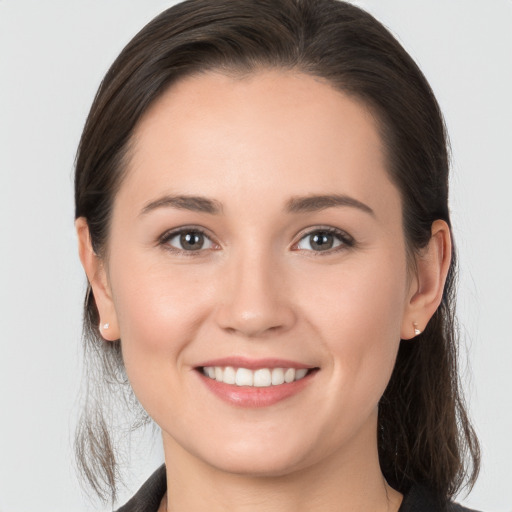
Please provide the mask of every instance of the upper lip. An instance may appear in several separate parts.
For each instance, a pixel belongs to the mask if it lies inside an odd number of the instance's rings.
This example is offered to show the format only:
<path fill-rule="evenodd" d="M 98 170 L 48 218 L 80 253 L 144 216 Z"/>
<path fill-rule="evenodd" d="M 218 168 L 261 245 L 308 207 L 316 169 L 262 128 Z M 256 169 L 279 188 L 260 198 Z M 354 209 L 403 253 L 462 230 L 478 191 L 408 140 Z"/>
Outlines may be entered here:
<path fill-rule="evenodd" d="M 295 361 L 276 358 L 271 358 L 251 359 L 239 356 L 237 357 L 228 357 L 208 360 L 196 366 L 200 368 L 205 367 L 227 367 L 244 368 L 254 370 L 264 368 L 284 368 L 307 369 L 315 368 L 313 366 Z"/>

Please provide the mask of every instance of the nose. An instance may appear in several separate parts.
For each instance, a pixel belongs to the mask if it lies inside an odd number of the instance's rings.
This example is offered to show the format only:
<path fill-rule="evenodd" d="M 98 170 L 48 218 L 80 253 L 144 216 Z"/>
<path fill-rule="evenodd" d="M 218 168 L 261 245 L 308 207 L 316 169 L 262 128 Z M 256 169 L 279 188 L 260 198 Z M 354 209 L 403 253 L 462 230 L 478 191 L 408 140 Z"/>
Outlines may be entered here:
<path fill-rule="evenodd" d="M 234 258 L 223 276 L 223 295 L 220 299 L 217 311 L 217 323 L 225 331 L 248 338 L 265 338 L 273 334 L 284 332 L 290 329 L 296 321 L 296 316 L 292 303 L 292 298 L 286 286 L 286 280 L 282 267 L 272 259 L 271 255 L 252 251 L 246 251 L 251 253 Z"/>

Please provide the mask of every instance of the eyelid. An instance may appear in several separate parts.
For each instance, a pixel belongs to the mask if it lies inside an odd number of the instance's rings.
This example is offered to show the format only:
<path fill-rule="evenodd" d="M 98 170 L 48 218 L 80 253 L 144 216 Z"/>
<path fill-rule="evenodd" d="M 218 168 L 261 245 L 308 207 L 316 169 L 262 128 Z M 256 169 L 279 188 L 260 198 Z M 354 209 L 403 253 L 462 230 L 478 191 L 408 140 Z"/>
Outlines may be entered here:
<path fill-rule="evenodd" d="M 299 233 L 297 236 L 297 241 L 292 245 L 292 249 L 299 251 L 303 251 L 311 253 L 316 256 L 332 254 L 342 250 L 354 247 L 356 243 L 355 239 L 345 231 L 331 226 L 314 226 L 307 228 Z M 317 232 L 325 232 L 337 236 L 342 243 L 341 245 L 332 249 L 324 251 L 315 251 L 304 249 L 299 249 L 295 247 L 305 238 Z"/>
<path fill-rule="evenodd" d="M 308 252 L 314 254 L 315 256 L 332 254 L 341 250 L 345 250 L 356 245 L 354 238 L 345 231 L 331 226 L 313 226 L 303 229 L 296 237 L 296 241 L 292 245 L 291 250 Z M 158 237 L 157 244 L 174 254 L 190 256 L 196 255 L 218 249 L 220 245 L 207 231 L 204 227 L 193 225 L 182 226 L 168 230 Z M 339 246 L 325 251 L 315 251 L 304 249 L 296 249 L 297 245 L 305 238 L 317 232 L 326 232 L 335 235 L 343 243 Z M 199 233 L 209 240 L 216 248 L 193 250 L 182 250 L 167 244 L 171 239 L 184 232 L 195 232 Z"/>
<path fill-rule="evenodd" d="M 158 237 L 157 241 L 157 245 L 161 246 L 165 249 L 175 254 L 189 256 L 196 256 L 201 253 L 205 253 L 212 250 L 217 250 L 212 248 L 193 250 L 184 250 L 170 245 L 168 242 L 175 237 L 183 233 L 192 232 L 199 233 L 209 240 L 214 246 L 220 246 L 211 235 L 202 227 L 194 225 L 189 225 L 187 226 L 182 226 L 168 230 Z"/>

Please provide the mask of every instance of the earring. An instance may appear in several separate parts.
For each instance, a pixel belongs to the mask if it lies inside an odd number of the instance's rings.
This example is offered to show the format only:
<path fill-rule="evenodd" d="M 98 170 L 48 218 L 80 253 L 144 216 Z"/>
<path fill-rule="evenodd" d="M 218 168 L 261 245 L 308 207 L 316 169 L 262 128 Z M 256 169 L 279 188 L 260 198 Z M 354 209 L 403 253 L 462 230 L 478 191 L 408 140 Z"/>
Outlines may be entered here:
<path fill-rule="evenodd" d="M 102 329 L 107 330 L 109 327 L 109 323 L 105 323 L 105 325 L 104 323 L 102 327 L 100 323 L 100 330 Z"/>
<path fill-rule="evenodd" d="M 413 322 L 414 332 L 416 336 L 420 334 L 421 334 L 422 331 L 418 328 L 418 324 L 415 322 Z"/>

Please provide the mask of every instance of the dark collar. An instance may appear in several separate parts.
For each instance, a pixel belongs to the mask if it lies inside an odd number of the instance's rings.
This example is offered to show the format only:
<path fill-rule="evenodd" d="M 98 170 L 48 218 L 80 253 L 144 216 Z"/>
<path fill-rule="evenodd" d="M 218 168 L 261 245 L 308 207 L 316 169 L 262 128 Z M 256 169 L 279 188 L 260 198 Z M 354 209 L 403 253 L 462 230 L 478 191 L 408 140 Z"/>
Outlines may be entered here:
<path fill-rule="evenodd" d="M 167 490 L 166 473 L 165 465 L 162 465 L 154 472 L 133 497 L 123 506 L 116 511 L 118 512 L 157 512 L 161 502 Z M 449 503 L 444 506 L 435 499 L 433 494 L 426 488 L 420 485 L 413 485 L 411 489 L 405 494 L 402 504 L 398 512 L 476 512 L 453 503 Z"/>
<path fill-rule="evenodd" d="M 157 512 L 162 499 L 166 492 L 167 487 L 166 476 L 166 469 L 164 464 L 156 470 L 142 486 L 136 494 L 123 506 L 116 511 L 119 512 Z"/>

